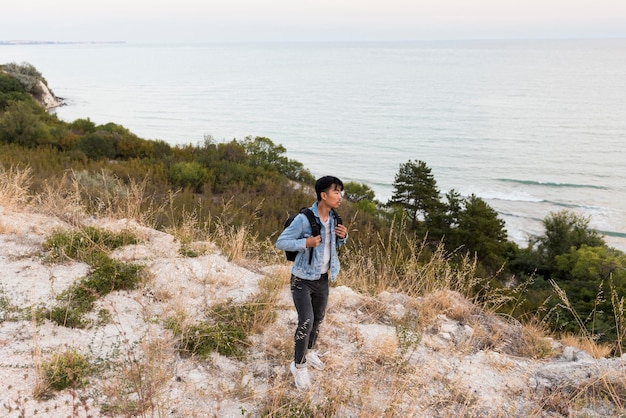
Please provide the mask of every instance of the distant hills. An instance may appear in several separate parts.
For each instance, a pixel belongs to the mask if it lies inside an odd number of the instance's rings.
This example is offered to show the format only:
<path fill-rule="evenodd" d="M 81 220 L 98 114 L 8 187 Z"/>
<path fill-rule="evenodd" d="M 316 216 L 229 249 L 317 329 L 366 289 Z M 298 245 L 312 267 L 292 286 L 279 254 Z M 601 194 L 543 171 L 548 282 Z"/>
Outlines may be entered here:
<path fill-rule="evenodd" d="M 40 44 L 123 44 L 127 41 L 47 41 L 25 40 L 0 40 L 0 45 L 17 45 Z"/>

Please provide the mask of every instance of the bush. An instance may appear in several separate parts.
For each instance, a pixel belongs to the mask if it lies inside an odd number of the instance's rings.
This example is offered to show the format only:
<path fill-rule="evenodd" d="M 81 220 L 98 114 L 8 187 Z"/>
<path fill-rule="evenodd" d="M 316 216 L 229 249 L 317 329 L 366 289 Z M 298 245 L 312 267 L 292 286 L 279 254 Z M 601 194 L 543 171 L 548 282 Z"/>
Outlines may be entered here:
<path fill-rule="evenodd" d="M 86 262 L 93 265 L 99 259 L 100 255 L 104 253 L 126 245 L 136 244 L 140 241 L 133 232 L 126 230 L 116 233 L 99 228 L 87 226 L 75 231 L 65 231 L 59 230 L 55 231 L 44 241 L 43 245 L 44 249 L 50 252 L 48 259 L 54 261 L 66 258 L 73 259 Z"/>
<path fill-rule="evenodd" d="M 15 101 L 22 101 L 27 100 L 31 97 L 26 94 L 25 90 L 19 81 L 15 78 L 6 74 L 5 74 L 0 71 L 0 112 L 4 110 L 8 106 L 10 102 Z"/>
<path fill-rule="evenodd" d="M 115 139 L 114 135 L 103 131 L 97 131 L 87 135 L 78 140 L 77 145 L 78 147 L 88 158 L 97 160 L 105 158 L 108 159 L 113 159 L 116 153 L 115 146 Z"/>
<path fill-rule="evenodd" d="M 5 64 L 3 68 L 5 72 L 15 78 L 23 87 L 25 91 L 35 95 L 41 94 L 39 83 L 40 81 L 47 85 L 47 83 L 40 72 L 32 65 L 24 62 L 20 65 L 14 63 Z"/>
<path fill-rule="evenodd" d="M 35 103 L 31 101 L 20 101 L 9 103 L 4 112 L 0 116 L 0 142 L 11 143 L 15 143 L 27 147 L 32 147 L 49 143 L 50 139 L 49 127 L 44 122 L 41 117 L 42 109 Z"/>
<path fill-rule="evenodd" d="M 197 193 L 201 193 L 203 185 L 211 179 L 211 173 L 207 169 L 198 163 L 194 162 L 181 162 L 175 164 L 171 167 L 169 176 L 171 183 L 175 186 L 183 188 L 189 188 L 193 190 Z"/>
<path fill-rule="evenodd" d="M 0 72 L 0 93 L 18 92 L 21 93 L 25 92 L 25 90 L 21 83 L 14 77 L 4 73 Z"/>
<path fill-rule="evenodd" d="M 253 301 L 235 305 L 229 300 L 212 308 L 206 320 L 188 327 L 184 327 L 174 322 L 170 322 L 169 326 L 180 340 L 180 349 L 182 353 L 197 355 L 203 358 L 207 357 L 214 351 L 226 356 L 242 358 L 248 345 L 248 336 L 262 325 L 273 322 L 276 318 L 276 314 L 272 311 L 275 305 L 267 300 L 267 295 L 263 294 L 258 295 L 259 301 Z"/>
<path fill-rule="evenodd" d="M 88 382 L 88 377 L 92 370 L 92 367 L 87 358 L 83 355 L 71 349 L 61 353 L 54 354 L 51 359 L 41 364 L 41 372 L 46 388 L 50 388 L 59 391 L 68 388 L 80 388 L 85 386 Z"/>
<path fill-rule="evenodd" d="M 61 293 L 57 298 L 59 303 L 49 311 L 40 312 L 40 316 L 46 317 L 59 325 L 74 328 L 82 328 L 88 325 L 83 316 L 91 311 L 98 298 L 103 297 L 113 291 L 120 290 L 133 290 L 141 283 L 142 279 L 143 266 L 123 263 L 112 259 L 101 253 L 92 272 L 87 276 Z"/>

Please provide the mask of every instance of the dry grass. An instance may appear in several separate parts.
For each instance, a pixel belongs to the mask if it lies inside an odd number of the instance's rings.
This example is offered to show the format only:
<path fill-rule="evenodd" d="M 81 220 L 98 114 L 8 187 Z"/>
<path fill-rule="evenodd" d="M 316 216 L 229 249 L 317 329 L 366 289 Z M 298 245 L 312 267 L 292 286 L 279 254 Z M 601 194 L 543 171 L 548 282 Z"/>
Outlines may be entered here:
<path fill-rule="evenodd" d="M 399 360 L 399 344 L 397 336 L 382 335 L 375 338 L 373 342 L 372 356 L 375 362 L 379 364 L 386 365 L 393 364 Z"/>
<path fill-rule="evenodd" d="M 470 322 L 473 315 L 477 314 L 480 310 L 477 306 L 472 304 L 457 292 L 441 289 L 439 289 L 425 295 L 417 307 L 420 315 L 422 325 L 425 326 L 431 322 L 436 317 L 442 314 L 451 319 L 466 323 Z"/>
<path fill-rule="evenodd" d="M 573 339 L 570 334 L 563 337 L 573 346 L 582 349 L 592 354 L 593 358 L 602 358 L 608 356 L 613 350 L 612 346 L 605 344 L 599 344 L 593 334 L 589 332 L 583 320 L 573 307 L 565 291 L 559 287 L 556 282 L 551 281 L 552 286 L 561 302 L 561 305 L 572 314 L 582 334 Z M 616 325 L 619 329 L 623 321 L 623 317 L 616 316 Z M 623 311 L 623 298 L 620 305 L 614 307 L 614 311 L 617 312 Z M 615 289 L 611 288 L 613 304 L 616 303 Z M 618 343 L 622 342 L 618 338 Z"/>
<path fill-rule="evenodd" d="M 169 395 L 166 389 L 166 384 L 173 379 L 175 358 L 174 344 L 172 340 L 155 335 L 147 335 L 135 346 L 126 346 L 121 352 L 120 358 L 109 360 L 107 366 L 108 370 L 101 381 L 101 389 L 106 398 L 106 402 L 103 408 L 103 412 L 124 416 L 139 416 L 143 417 L 164 416 L 169 415 Z"/>
<path fill-rule="evenodd" d="M 447 253 L 442 243 L 433 250 L 428 249 L 425 242 L 420 242 L 403 232 L 393 231 L 393 227 L 386 245 L 382 245 L 384 239 L 380 239 L 381 245 L 375 248 L 362 248 L 357 244 L 351 245 L 343 257 L 350 261 L 342 271 L 342 282 L 356 291 L 375 295 L 384 291 L 399 292 L 411 297 L 418 297 L 434 293 L 441 289 L 457 292 L 478 306 L 493 312 L 510 300 L 511 296 L 506 296 L 504 291 L 490 289 L 489 282 L 491 278 L 477 276 L 477 260 L 468 256 L 457 258 L 456 262 L 451 262 L 454 254 Z"/>
<path fill-rule="evenodd" d="M 577 348 L 590 354 L 596 359 L 608 357 L 612 352 L 612 346 L 608 344 L 602 344 L 588 337 L 580 336 L 569 334 L 565 334 L 560 337 L 560 340 L 563 345 Z"/>
<path fill-rule="evenodd" d="M 0 165 L 0 206 L 11 209 L 16 209 L 25 207 L 29 200 L 29 189 L 32 183 L 32 171 L 29 167 L 23 168 L 11 166 L 7 169 Z"/>
<path fill-rule="evenodd" d="M 64 221 L 73 226 L 80 226 L 87 215 L 87 209 L 83 203 L 79 184 L 71 179 L 67 172 L 62 178 L 51 181 L 46 181 L 43 190 L 34 199 L 34 204 L 39 210 L 45 214 L 54 216 Z"/>
<path fill-rule="evenodd" d="M 12 225 L 8 224 L 5 223 L 0 220 L 0 234 L 3 235 L 9 235 L 18 232 Z"/>
<path fill-rule="evenodd" d="M 546 328 L 544 323 L 536 319 L 523 324 L 521 340 L 518 345 L 517 354 L 528 358 L 537 359 L 541 359 L 549 357 L 553 355 L 554 351 L 551 340 L 546 336 L 550 334 Z"/>

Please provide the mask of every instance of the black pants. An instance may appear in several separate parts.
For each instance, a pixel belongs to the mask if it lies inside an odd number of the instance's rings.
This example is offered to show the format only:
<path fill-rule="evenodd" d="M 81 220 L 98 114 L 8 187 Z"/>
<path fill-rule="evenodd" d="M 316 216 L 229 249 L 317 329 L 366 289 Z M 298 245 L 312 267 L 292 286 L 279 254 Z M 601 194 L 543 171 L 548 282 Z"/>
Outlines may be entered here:
<path fill-rule="evenodd" d="M 294 338 L 295 345 L 294 350 L 294 360 L 296 364 L 301 364 L 306 362 L 305 356 L 307 350 L 311 348 L 315 345 L 317 338 L 320 324 L 324 318 L 328 300 L 329 292 L 329 287 L 328 276 L 324 275 L 318 280 L 304 280 L 292 275 L 290 283 L 291 291 L 295 307 L 298 314 L 298 324 Z"/>

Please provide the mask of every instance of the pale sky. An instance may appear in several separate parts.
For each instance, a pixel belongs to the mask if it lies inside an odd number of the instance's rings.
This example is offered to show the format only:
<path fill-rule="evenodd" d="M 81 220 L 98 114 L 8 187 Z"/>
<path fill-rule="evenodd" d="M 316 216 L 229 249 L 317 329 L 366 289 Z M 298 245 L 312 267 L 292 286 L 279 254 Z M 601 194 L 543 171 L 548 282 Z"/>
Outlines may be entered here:
<path fill-rule="evenodd" d="M 100 41 L 121 40 L 132 42 L 171 41 L 283 41 L 382 40 L 532 38 L 585 38 L 626 37 L 626 0 L 338 0 L 45 0 L 1 0 L 0 5 L 0 40 Z"/>

